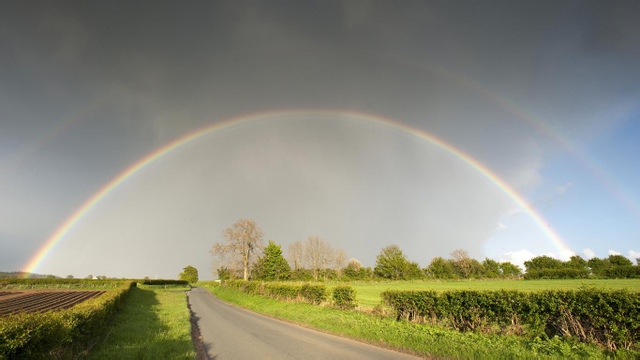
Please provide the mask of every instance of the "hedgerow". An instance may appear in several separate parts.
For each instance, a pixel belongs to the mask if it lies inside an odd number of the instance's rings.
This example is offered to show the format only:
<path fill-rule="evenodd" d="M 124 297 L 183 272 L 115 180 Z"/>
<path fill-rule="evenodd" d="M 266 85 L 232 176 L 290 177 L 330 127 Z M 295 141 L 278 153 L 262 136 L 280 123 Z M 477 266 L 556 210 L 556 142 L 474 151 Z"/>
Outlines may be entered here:
<path fill-rule="evenodd" d="M 510 291 L 450 291 L 439 293 L 432 291 L 386 291 L 381 294 L 384 302 L 394 310 L 397 318 L 443 326 L 461 331 L 473 331 L 485 333 L 516 334 L 539 338 L 568 337 L 584 342 L 596 343 L 609 350 L 626 349 L 638 350 L 640 338 L 640 294 L 622 290 L 609 291 L 593 289 L 582 289 L 578 290 L 529 292 Z"/>
<path fill-rule="evenodd" d="M 72 354 L 83 350 L 95 337 L 103 332 L 107 323 L 118 309 L 135 283 L 131 282 L 95 298 L 88 300 L 68 309 L 41 313 L 17 313 L 0 318 L 0 358 L 27 358 L 72 357 Z"/>
<path fill-rule="evenodd" d="M 189 282 L 186 280 L 181 280 L 161 279 L 145 279 L 137 282 L 144 285 L 161 285 L 165 286 L 169 285 L 174 286 L 189 286 Z"/>
<path fill-rule="evenodd" d="M 50 289 L 65 289 L 88 288 L 116 288 L 131 282 L 129 280 L 113 279 L 77 279 L 39 278 L 35 279 L 29 278 L 12 278 L 8 279 L 0 279 L 0 289 L 39 289 L 43 288 Z"/>
<path fill-rule="evenodd" d="M 315 304 L 319 304 L 323 302 L 327 299 L 327 293 L 326 286 L 322 284 L 314 284 L 308 283 L 302 284 L 279 283 L 269 282 L 265 283 L 256 281 L 229 280 L 222 283 L 222 285 L 238 289 L 248 294 L 269 296 L 283 300 L 299 301 L 303 301 Z"/>

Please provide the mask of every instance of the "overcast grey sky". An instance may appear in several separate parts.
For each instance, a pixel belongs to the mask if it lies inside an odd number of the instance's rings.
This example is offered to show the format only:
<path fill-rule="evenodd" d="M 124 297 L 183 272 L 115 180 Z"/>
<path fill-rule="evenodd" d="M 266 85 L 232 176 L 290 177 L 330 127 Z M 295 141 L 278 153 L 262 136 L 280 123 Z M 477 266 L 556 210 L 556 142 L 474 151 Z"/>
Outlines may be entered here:
<path fill-rule="evenodd" d="M 471 155 L 524 197 L 577 255 L 604 257 L 614 251 L 633 258 L 639 256 L 640 222 L 638 178 L 640 79 L 640 4 L 636 1 L 415 1 L 320 1 L 68 2 L 4 1 L 0 9 L 0 272 L 22 269 L 58 228 L 103 186 L 139 160 L 176 139 L 204 127 L 251 114 L 286 109 L 338 109 L 364 114 L 358 119 L 335 115 L 318 116 L 301 111 L 297 117 L 266 117 L 211 134 L 167 154 L 122 183 L 85 214 L 36 268 L 39 273 L 133 277 L 143 276 L 176 277 L 185 265 L 197 266 L 203 278 L 211 278 L 209 248 L 237 218 L 253 218 L 263 229 L 266 237 L 284 246 L 317 234 L 371 267 L 382 246 L 395 243 L 423 267 L 433 258 L 463 247 L 474 257 L 519 261 L 538 254 L 562 255 L 528 215 L 494 183 L 455 156 L 410 134 L 370 123 L 366 114 L 386 118 L 432 135 Z"/>

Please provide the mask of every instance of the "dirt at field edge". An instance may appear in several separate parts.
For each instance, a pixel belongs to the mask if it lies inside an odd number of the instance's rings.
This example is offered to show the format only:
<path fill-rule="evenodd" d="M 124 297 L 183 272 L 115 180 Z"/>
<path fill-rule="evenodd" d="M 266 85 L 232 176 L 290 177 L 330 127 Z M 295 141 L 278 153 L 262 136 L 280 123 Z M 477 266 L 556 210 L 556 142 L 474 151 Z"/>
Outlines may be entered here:
<path fill-rule="evenodd" d="M 190 303 L 188 299 L 190 292 L 190 290 L 187 294 L 187 305 L 190 313 L 191 331 L 191 337 L 197 354 L 195 359 L 202 360 L 209 360 L 204 343 L 197 323 L 197 319 L 194 315 L 193 311 L 191 309 Z"/>

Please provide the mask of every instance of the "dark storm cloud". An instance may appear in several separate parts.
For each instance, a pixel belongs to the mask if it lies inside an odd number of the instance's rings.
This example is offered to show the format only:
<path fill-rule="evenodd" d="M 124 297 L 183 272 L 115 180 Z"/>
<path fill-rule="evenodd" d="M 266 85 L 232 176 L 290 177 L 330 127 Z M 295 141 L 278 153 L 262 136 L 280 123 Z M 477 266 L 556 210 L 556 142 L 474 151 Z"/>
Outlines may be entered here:
<path fill-rule="evenodd" d="M 621 126 L 637 108 L 639 79 L 637 2 L 502 1 L 482 2 L 420 1 L 393 2 L 361 1 L 191 2 L 187 4 L 161 1 L 111 2 L 42 2 L 4 2 L 0 12 L 0 163 L 2 199 L 0 229 L 2 246 L 18 241 L 32 251 L 96 190 L 131 164 L 172 139 L 216 121 L 247 113 L 286 108 L 343 108 L 385 116 L 433 133 L 476 157 L 522 192 L 545 182 L 540 172 L 549 156 L 562 149 L 494 99 L 499 98 L 533 114 L 563 136 L 575 136 L 577 142 Z M 349 172 L 354 163 L 368 164 L 359 170 L 372 173 L 380 160 L 372 155 L 347 161 L 332 152 L 316 171 L 334 174 L 322 184 L 328 192 L 350 182 L 362 183 L 359 172 Z M 461 240 L 475 232 L 482 239 L 497 223 L 496 214 L 510 210 L 499 200 L 497 208 L 485 202 L 487 218 L 473 219 L 468 230 L 455 233 L 456 246 L 479 250 L 478 240 Z M 378 201 L 439 218 L 432 208 L 424 210 L 409 192 L 399 198 L 383 193 Z M 318 142 L 333 139 L 336 153 L 350 153 L 353 141 L 339 135 L 345 128 L 315 132 Z M 422 178 L 402 170 L 425 159 L 402 148 L 393 148 L 395 172 Z M 265 165 L 273 154 L 283 154 L 276 141 L 261 154 Z M 420 247 L 424 257 L 447 254 L 446 246 L 428 251 Z M 361 151 L 384 157 L 372 140 Z M 402 188 L 411 179 L 390 177 L 385 180 Z M 302 151 L 303 144 L 285 144 L 289 152 Z M 433 204 L 453 201 L 432 193 Z M 470 181 L 463 186 L 471 194 L 479 189 Z M 435 185 L 447 181 L 445 176 L 431 175 Z M 430 235 L 436 238 L 447 236 L 444 227 Z M 310 188 L 300 185 L 302 190 L 287 194 L 296 198 Z M 291 131 L 312 142 L 313 135 Z M 441 219 L 455 227 L 456 217 Z M 356 236 L 346 230 L 336 236 Z M 378 230 L 391 236 L 391 227 Z M 452 202 L 446 210 L 464 205 Z M 219 160 L 235 156 L 223 152 Z M 256 208 L 265 211 L 268 200 Z M 200 211 L 212 210 L 200 203 Z M 390 214 L 381 211 L 378 220 Z"/>

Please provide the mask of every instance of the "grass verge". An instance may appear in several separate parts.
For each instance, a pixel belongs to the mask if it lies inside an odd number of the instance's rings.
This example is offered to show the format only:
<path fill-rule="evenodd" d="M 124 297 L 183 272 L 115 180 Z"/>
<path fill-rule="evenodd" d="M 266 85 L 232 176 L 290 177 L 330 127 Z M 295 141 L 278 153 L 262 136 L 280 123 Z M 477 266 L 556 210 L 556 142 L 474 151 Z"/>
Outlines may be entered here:
<path fill-rule="evenodd" d="M 141 286 L 132 289 L 128 299 L 116 316 L 105 340 L 94 347 L 88 355 L 88 359 L 121 359 L 125 358 L 146 359 L 193 359 L 197 356 L 191 339 L 190 313 L 187 307 L 186 293 L 187 287 L 171 287 L 167 289 L 156 286 Z"/>
<path fill-rule="evenodd" d="M 328 307 L 316 306 L 304 303 L 283 302 L 263 296 L 248 295 L 234 289 L 223 287 L 206 287 L 220 299 L 268 316 L 286 320 L 323 331 L 393 349 L 428 357 L 469 358 L 589 358 L 623 357 L 633 358 L 636 353 L 619 352 L 615 354 L 607 353 L 596 346 L 559 338 L 544 340 L 510 336 L 488 335 L 472 333 L 462 333 L 433 326 L 421 325 L 355 311 L 343 311 Z"/>

